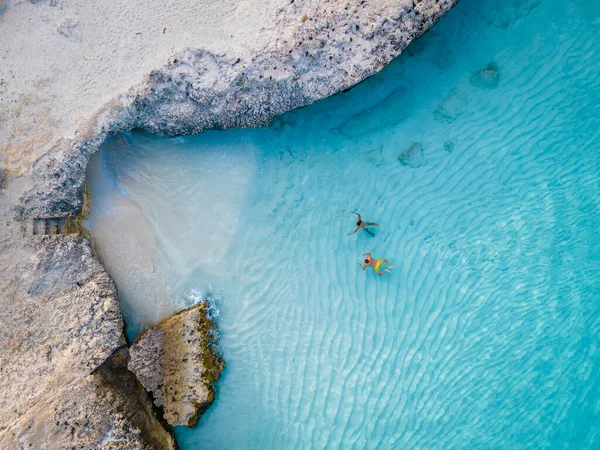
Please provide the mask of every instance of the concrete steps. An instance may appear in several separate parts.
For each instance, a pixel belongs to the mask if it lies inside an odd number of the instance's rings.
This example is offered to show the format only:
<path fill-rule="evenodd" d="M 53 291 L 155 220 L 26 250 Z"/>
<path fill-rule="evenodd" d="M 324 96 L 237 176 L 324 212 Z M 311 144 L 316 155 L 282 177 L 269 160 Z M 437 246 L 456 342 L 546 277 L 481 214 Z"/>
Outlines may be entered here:
<path fill-rule="evenodd" d="M 61 218 L 41 218 L 24 221 L 22 222 L 21 229 L 23 236 L 70 234 L 75 234 L 83 232 L 81 225 L 76 223 L 75 219 L 71 217 Z"/>

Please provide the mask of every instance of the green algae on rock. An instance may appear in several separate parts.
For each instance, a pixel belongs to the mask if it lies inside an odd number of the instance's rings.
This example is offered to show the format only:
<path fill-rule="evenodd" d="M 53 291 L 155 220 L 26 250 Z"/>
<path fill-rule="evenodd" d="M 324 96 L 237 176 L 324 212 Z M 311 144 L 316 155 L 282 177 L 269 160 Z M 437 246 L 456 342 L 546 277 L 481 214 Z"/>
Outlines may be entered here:
<path fill-rule="evenodd" d="M 82 207 L 80 213 L 74 216 L 67 216 L 65 222 L 64 233 L 75 233 L 84 234 L 91 242 L 91 237 L 90 232 L 84 229 L 83 222 L 84 220 L 88 219 L 91 207 L 90 196 L 87 185 L 84 185 L 83 192 L 83 200 Z"/>
<path fill-rule="evenodd" d="M 207 314 L 207 301 L 183 311 L 149 328 L 138 337 L 130 349 L 131 358 L 128 367 L 138 378 L 147 391 L 152 392 L 157 406 L 164 408 L 164 417 L 171 426 L 184 425 L 194 428 L 200 416 L 213 402 L 215 391 L 214 384 L 224 368 L 224 362 L 215 351 L 215 325 Z"/>

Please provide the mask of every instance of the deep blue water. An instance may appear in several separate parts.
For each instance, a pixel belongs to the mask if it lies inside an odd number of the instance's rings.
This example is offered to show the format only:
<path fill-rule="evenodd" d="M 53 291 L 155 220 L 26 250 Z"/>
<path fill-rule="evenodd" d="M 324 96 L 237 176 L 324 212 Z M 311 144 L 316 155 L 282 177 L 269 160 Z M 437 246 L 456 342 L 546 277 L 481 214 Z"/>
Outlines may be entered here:
<path fill-rule="evenodd" d="M 111 139 L 94 158 L 88 174 L 94 208 L 90 222 L 97 250 L 118 284 L 129 336 L 204 296 L 214 300 L 226 366 L 216 401 L 194 430 L 176 429 L 182 449 L 396 448 L 400 449 L 497 448 L 600 448 L 600 110 L 600 2 L 587 0 L 465 0 L 385 70 L 348 92 L 280 117 L 266 129 L 203 133 L 199 136 L 170 139 L 131 133 Z M 392 261 L 392 273 L 380 277 L 357 266 L 363 252 Z M 354 228 L 353 208 L 380 225 L 373 238 L 362 232 L 347 237 Z"/>

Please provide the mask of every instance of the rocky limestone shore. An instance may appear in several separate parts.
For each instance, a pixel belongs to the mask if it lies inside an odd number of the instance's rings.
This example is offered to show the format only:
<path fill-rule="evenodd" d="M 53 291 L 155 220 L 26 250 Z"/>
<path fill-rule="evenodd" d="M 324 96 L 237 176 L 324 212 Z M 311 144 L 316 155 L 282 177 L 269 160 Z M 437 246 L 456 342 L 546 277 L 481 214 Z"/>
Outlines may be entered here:
<path fill-rule="evenodd" d="M 34 186 L 23 195 L 16 212 L 27 218 L 59 217 L 76 214 L 81 208 L 85 168 L 90 157 L 109 135 L 133 129 L 142 129 L 156 134 L 172 136 L 200 133 L 204 130 L 264 126 L 278 114 L 301 107 L 350 87 L 379 71 L 406 48 L 412 40 L 424 33 L 455 4 L 456 0 L 389 0 L 342 2 L 334 0 L 322 0 L 310 2 L 282 2 L 268 33 L 274 37 L 260 51 L 250 54 L 219 54 L 203 49 L 189 49 L 172 57 L 165 66 L 150 73 L 143 82 L 104 105 L 76 133 L 76 139 L 61 139 L 38 159 L 33 177 Z"/>
<path fill-rule="evenodd" d="M 172 426 L 183 425 L 190 427 L 195 427 L 199 417 L 210 405 L 214 398 L 214 384 L 224 368 L 224 362 L 213 350 L 216 331 L 214 324 L 207 316 L 207 303 L 204 302 L 162 321 L 141 334 L 130 348 L 131 359 L 128 365 L 129 370 L 135 374 L 147 391 L 152 392 L 156 405 L 163 408 L 165 420 Z"/>
<path fill-rule="evenodd" d="M 0 449 L 31 448 L 174 448 L 174 441 L 167 428 L 159 421 L 143 388 L 126 368 L 126 360 L 119 361 L 115 350 L 124 345 L 123 326 L 114 284 L 92 253 L 88 239 L 78 234 L 57 236 L 40 236 L 34 239 L 22 239 L 2 247 L 2 297 L 0 369 Z"/>
<path fill-rule="evenodd" d="M 198 133 L 204 130 L 265 125 L 276 115 L 348 88 L 380 70 L 455 5 L 456 0 L 267 1 L 245 0 L 236 5 L 222 2 L 215 11 L 192 1 L 177 2 L 176 10 L 154 15 L 166 7 L 159 0 L 126 2 L 115 8 L 80 0 L 24 2 L 7 0 L 0 7 L 0 24 L 6 37 L 1 48 L 0 83 L 0 337 L 0 448 L 173 448 L 172 438 L 124 367 L 122 320 L 115 286 L 93 254 L 89 240 L 81 234 L 85 168 L 92 153 L 111 134 L 138 128 L 165 135 Z M 189 28 L 177 31 L 188 47 L 180 50 L 160 40 L 170 36 L 167 21 L 171 30 L 179 24 Z M 207 8 L 204 29 L 186 20 L 205 17 L 193 8 Z M 156 55 L 168 55 L 152 69 L 145 70 Z M 140 67 L 149 74 L 143 79 L 136 78 Z M 229 32 L 235 44 L 224 46 Z M 129 380 L 123 389 L 118 377 Z M 242 26 L 245 20 L 260 26 Z"/>

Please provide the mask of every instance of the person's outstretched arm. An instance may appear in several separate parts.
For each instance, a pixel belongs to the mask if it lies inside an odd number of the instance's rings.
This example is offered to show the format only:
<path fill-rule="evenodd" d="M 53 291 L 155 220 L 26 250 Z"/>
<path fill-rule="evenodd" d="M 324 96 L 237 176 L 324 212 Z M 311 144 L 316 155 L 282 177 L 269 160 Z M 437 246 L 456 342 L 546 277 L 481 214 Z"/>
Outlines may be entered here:
<path fill-rule="evenodd" d="M 355 230 L 352 232 L 350 232 L 347 234 L 348 236 L 356 233 L 360 228 L 358 225 Z"/>
<path fill-rule="evenodd" d="M 361 216 L 360 214 L 355 212 L 356 211 L 352 211 L 352 213 L 358 216 L 358 221 L 362 221 Z"/>

